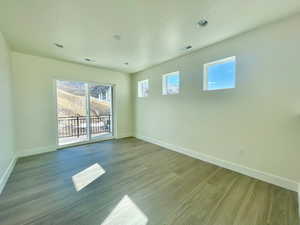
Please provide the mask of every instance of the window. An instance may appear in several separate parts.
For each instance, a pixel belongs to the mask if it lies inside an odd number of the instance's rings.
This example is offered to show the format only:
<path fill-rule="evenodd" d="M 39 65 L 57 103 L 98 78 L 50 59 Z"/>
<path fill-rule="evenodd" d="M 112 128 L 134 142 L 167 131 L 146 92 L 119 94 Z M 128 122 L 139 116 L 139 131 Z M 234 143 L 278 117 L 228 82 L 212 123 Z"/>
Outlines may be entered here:
<path fill-rule="evenodd" d="M 180 82 L 180 76 L 179 72 L 174 72 L 172 73 L 171 73 L 163 75 L 162 85 L 163 89 L 163 95 L 179 94 Z"/>
<path fill-rule="evenodd" d="M 149 86 L 149 81 L 147 80 L 141 80 L 143 81 L 138 81 L 138 97 L 146 97 L 148 96 Z"/>
<path fill-rule="evenodd" d="M 76 81 L 70 81 L 56 80 L 56 98 L 57 110 L 56 114 L 57 118 L 57 138 L 59 146 L 63 146 L 76 143 L 94 141 L 95 139 L 102 138 L 107 135 L 112 136 L 113 134 L 113 113 L 112 100 L 113 86 L 107 85 L 102 85 L 95 83 L 91 83 Z"/>
<path fill-rule="evenodd" d="M 227 89 L 235 88 L 236 76 L 236 58 L 235 56 L 227 58 L 206 64 L 204 66 L 203 88 L 203 89 L 208 91 L 210 90 L 214 90 Z"/>

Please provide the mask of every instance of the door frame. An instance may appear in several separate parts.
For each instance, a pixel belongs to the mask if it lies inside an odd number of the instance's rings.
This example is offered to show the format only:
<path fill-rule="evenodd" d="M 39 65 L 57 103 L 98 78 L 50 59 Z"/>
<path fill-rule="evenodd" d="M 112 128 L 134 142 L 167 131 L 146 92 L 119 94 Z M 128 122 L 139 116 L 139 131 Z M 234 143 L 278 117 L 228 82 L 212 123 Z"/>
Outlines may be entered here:
<path fill-rule="evenodd" d="M 115 139 L 117 123 L 117 119 L 115 107 L 116 86 L 115 84 L 107 83 L 101 83 L 97 81 L 85 80 L 79 80 L 67 79 L 56 77 L 54 78 L 53 79 L 53 86 L 54 92 L 53 90 L 54 102 L 54 114 L 56 126 L 55 132 L 56 140 L 56 149 L 62 149 L 70 147 L 88 144 L 99 142 L 101 141 Z M 112 125 L 112 132 L 113 133 L 94 138 L 91 138 L 90 129 L 90 125 L 88 130 L 87 131 L 88 140 L 64 145 L 59 145 L 58 128 L 57 107 L 57 81 L 83 82 L 88 84 L 86 85 L 93 84 L 106 86 L 110 86 L 112 90 L 111 91 L 112 96 L 111 101 L 111 107 L 112 113 L 111 111 L 112 119 L 111 118 Z M 89 103 L 90 97 L 89 92 L 89 88 L 87 88 L 88 94 L 86 98 L 86 107 L 88 114 L 88 121 L 90 113 L 88 109 L 89 107 Z"/>

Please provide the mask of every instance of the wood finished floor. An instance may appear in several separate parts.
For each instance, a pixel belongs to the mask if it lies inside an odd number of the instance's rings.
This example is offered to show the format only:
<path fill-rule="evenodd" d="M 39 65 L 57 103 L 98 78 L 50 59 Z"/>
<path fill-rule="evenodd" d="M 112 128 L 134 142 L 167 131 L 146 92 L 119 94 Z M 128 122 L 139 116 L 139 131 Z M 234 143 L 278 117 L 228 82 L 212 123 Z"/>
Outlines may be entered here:
<path fill-rule="evenodd" d="M 296 193 L 281 188 L 186 156 L 170 151 L 158 146 L 133 138 L 109 141 L 66 149 L 55 152 L 19 159 L 4 191 L 0 198 L 0 225 L 96 225 L 146 225 L 137 223 L 113 222 L 113 218 L 108 222 L 104 222 L 121 200 L 126 196 L 139 208 L 147 218 L 147 225 L 299 225 Z M 72 182 L 72 176 L 96 163 L 100 164 L 107 172 L 79 192 L 76 191 Z"/>

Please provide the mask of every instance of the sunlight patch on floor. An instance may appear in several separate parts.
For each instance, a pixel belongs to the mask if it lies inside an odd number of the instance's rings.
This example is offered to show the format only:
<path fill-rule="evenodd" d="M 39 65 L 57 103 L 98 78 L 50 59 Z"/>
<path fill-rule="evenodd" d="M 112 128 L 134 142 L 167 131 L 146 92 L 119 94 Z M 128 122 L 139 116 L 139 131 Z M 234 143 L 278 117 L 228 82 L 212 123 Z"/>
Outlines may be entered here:
<path fill-rule="evenodd" d="M 113 210 L 101 225 L 146 225 L 148 221 L 148 219 L 145 215 L 127 195 L 123 197 L 123 198 Z"/>
<path fill-rule="evenodd" d="M 105 173 L 105 170 L 97 163 L 96 163 L 71 177 L 76 190 L 78 192 L 84 188 L 98 178 Z"/>

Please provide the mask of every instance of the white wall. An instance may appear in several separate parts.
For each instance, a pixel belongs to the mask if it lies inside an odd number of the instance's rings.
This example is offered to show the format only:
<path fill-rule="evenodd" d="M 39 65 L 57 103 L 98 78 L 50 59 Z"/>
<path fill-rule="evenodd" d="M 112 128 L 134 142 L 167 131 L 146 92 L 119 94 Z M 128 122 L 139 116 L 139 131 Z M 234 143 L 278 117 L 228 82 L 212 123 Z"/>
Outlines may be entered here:
<path fill-rule="evenodd" d="M 14 52 L 12 53 L 13 79 L 15 106 L 16 113 L 15 114 L 17 151 L 19 155 L 26 155 L 54 150 L 56 147 L 56 132 L 54 88 L 54 79 L 88 81 L 102 83 L 116 84 L 116 100 L 115 104 L 116 108 L 117 122 L 116 136 L 119 138 L 133 135 L 132 134 L 131 103 L 130 94 L 130 75 L 113 71 L 64 62 L 46 58 Z"/>
<path fill-rule="evenodd" d="M 299 181 L 300 175 L 300 58 L 300 15 L 281 22 L 269 25 L 216 44 L 176 59 L 172 60 L 138 73 L 133 78 L 134 123 L 135 135 L 141 137 L 161 143 L 165 143 L 188 149 L 260 171 L 281 177 L 295 182 Z M 230 56 L 237 56 L 237 88 L 232 90 L 205 92 L 202 89 L 203 64 L 212 61 L 224 58 Z M 181 71 L 181 91 L 179 95 L 171 96 L 162 96 L 162 75 L 174 71 Z M 137 80 L 150 79 L 150 87 L 149 98 L 137 98 Z"/>
<path fill-rule="evenodd" d="M 10 53 L 9 47 L 7 44 L 1 32 L 0 33 L 0 194 L 2 190 L 11 170 L 10 165 L 12 165 L 14 160 L 14 132 L 12 102 L 12 95 L 11 82 L 12 76 L 11 76 Z"/>

